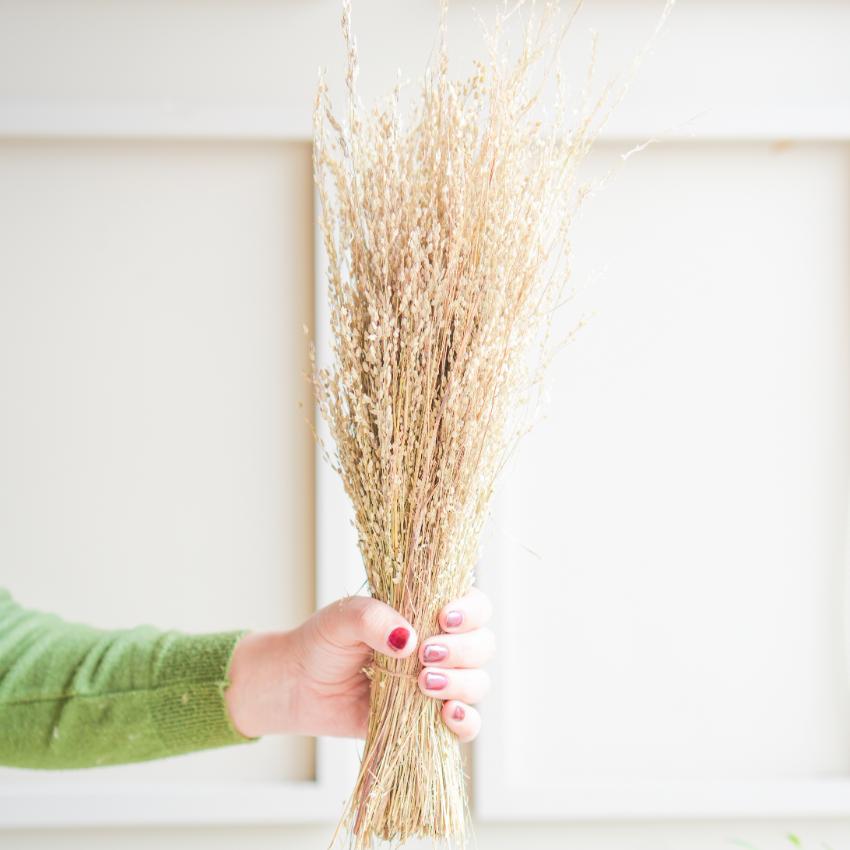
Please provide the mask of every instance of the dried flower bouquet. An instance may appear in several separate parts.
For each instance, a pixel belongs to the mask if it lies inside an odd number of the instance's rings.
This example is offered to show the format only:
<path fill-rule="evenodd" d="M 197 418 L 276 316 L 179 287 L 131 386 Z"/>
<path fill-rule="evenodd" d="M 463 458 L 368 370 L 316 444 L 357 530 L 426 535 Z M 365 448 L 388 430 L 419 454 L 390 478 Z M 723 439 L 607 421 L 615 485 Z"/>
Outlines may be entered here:
<path fill-rule="evenodd" d="M 594 98 L 585 90 L 576 109 L 567 103 L 557 52 L 580 3 L 564 19 L 558 2 L 505 4 L 487 37 L 487 60 L 474 63 L 474 74 L 460 82 L 449 79 L 446 31 L 447 0 L 442 1 L 438 62 L 426 70 L 417 107 L 408 121 L 401 115 L 399 84 L 381 107 L 365 112 L 356 93 L 358 58 L 351 27 L 350 0 L 343 0 L 342 24 L 347 50 L 347 115 L 336 119 L 322 74 L 314 111 L 314 174 L 321 202 L 321 223 L 328 260 L 332 363 L 313 372 L 319 407 L 335 443 L 334 465 L 350 498 L 370 592 L 406 616 L 423 640 L 439 631 L 436 616 L 442 605 L 468 591 L 496 479 L 518 438 L 529 428 L 545 363 L 552 353 L 550 325 L 569 278 L 570 226 L 589 187 L 580 183 L 576 173 L 621 91 L 610 85 Z M 469 820 L 460 746 L 440 719 L 440 701 L 424 697 L 416 683 L 417 656 L 400 660 L 377 655 L 368 673 L 372 679 L 369 729 L 356 786 L 342 820 L 356 848 L 370 847 L 375 838 L 401 842 L 416 835 L 464 843 Z M 518 54 L 510 60 L 503 39 L 507 19 L 526 13 Z M 548 116 L 540 103 L 545 80 L 554 81 L 556 94 Z"/>

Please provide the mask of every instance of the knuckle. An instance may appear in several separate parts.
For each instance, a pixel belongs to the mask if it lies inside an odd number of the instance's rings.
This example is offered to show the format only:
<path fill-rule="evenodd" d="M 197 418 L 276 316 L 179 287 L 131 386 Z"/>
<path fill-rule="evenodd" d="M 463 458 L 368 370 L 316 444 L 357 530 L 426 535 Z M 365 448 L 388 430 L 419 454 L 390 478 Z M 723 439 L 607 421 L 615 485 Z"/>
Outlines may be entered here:
<path fill-rule="evenodd" d="M 341 611 L 350 617 L 356 618 L 365 607 L 368 600 L 365 597 L 357 595 L 349 595 L 339 600 L 335 605 Z"/>
<path fill-rule="evenodd" d="M 373 604 L 367 604 L 373 601 L 364 599 L 364 603 L 358 606 L 355 612 L 355 617 L 358 625 L 366 631 L 370 632 L 380 625 L 380 613 Z"/>
<path fill-rule="evenodd" d="M 354 617 L 358 625 L 362 627 L 367 627 L 371 624 L 373 616 L 367 606 L 361 605 L 355 608 Z"/>

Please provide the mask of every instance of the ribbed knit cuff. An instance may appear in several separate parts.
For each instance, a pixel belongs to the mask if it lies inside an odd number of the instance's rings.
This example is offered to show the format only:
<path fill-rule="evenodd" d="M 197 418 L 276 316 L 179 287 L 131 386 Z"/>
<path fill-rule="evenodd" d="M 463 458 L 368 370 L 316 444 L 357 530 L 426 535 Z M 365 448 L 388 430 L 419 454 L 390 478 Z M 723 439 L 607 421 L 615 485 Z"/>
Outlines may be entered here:
<path fill-rule="evenodd" d="M 234 650 L 239 640 L 248 632 L 243 631 L 193 635 L 170 632 L 163 635 L 154 670 L 155 695 L 150 707 L 153 724 L 167 751 L 178 753 L 259 740 L 242 735 L 233 725 L 224 694 L 230 683 L 229 672 Z"/>

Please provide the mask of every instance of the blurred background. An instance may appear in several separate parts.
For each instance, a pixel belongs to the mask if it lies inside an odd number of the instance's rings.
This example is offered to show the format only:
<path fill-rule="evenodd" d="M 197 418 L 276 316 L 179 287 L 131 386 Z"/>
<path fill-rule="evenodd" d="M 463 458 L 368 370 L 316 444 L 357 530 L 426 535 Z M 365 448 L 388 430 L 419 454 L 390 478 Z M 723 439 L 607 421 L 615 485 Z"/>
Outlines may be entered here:
<path fill-rule="evenodd" d="M 724 848 L 850 847 L 850 731 L 845 598 L 850 375 L 850 4 L 825 0 L 680 0 L 586 166 L 589 179 L 614 172 L 573 230 L 575 299 L 561 329 L 592 313 L 592 320 L 553 365 L 548 416 L 527 439 L 504 479 L 478 575 L 495 604 L 499 648 L 481 734 L 469 756 L 478 848 L 608 850 L 718 850 Z M 292 627 L 326 601 L 357 590 L 362 581 L 339 487 L 314 457 L 304 326 L 322 331 L 323 262 L 316 240 L 311 163 L 311 111 L 320 64 L 340 105 L 343 53 L 337 0 L 194 1 L 0 0 L 0 581 L 22 603 L 109 628 L 144 623 L 196 631 Z M 49 774 L 0 769 L 0 846 L 6 848 L 327 847 L 357 762 L 357 744 L 291 737 L 143 765 Z M 389 92 L 399 68 L 416 83 L 436 42 L 438 0 L 354 0 L 364 102 Z M 662 10 L 661 0 L 587 0 L 563 53 L 579 89 L 595 29 L 599 34 L 598 85 L 625 68 L 650 35 Z M 458 75 L 483 48 L 475 12 L 492 21 L 494 0 L 451 0 L 448 43 Z"/>

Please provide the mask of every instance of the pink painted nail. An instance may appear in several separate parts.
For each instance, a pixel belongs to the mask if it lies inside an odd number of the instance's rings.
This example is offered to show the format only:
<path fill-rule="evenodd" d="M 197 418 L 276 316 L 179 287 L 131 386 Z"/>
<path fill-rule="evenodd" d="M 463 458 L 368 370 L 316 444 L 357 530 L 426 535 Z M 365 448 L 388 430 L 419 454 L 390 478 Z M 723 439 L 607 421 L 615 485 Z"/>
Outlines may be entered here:
<path fill-rule="evenodd" d="M 411 632 L 406 627 L 397 627 L 391 631 L 387 639 L 388 644 L 394 649 L 398 651 L 403 650 L 407 643 Z"/>
<path fill-rule="evenodd" d="M 463 616 L 462 612 L 458 611 L 449 611 L 446 616 L 446 625 L 449 627 L 455 627 L 460 626 L 463 620 Z"/>
<path fill-rule="evenodd" d="M 433 672 L 429 672 L 426 674 L 425 681 L 426 687 L 431 690 L 439 690 L 444 688 L 448 682 L 447 676 L 441 673 Z"/>
<path fill-rule="evenodd" d="M 464 708 L 460 705 L 456 705 L 452 713 L 453 719 L 458 720 L 463 720 L 465 716 L 465 712 Z"/>
<path fill-rule="evenodd" d="M 448 650 L 445 646 L 437 644 L 427 644 L 423 651 L 423 660 L 426 662 L 438 662 L 447 658 L 448 654 Z"/>

